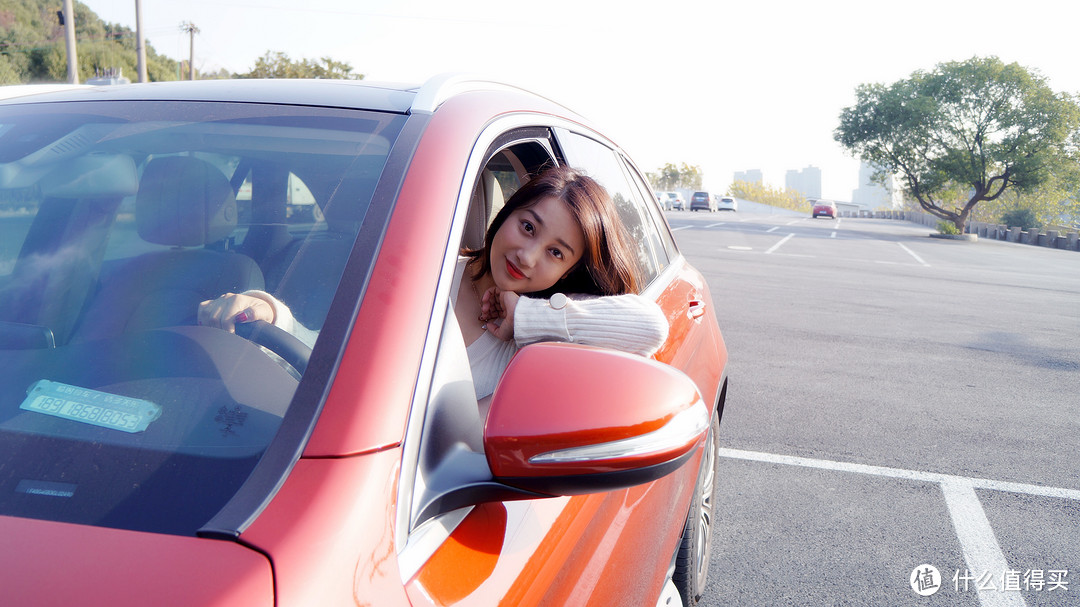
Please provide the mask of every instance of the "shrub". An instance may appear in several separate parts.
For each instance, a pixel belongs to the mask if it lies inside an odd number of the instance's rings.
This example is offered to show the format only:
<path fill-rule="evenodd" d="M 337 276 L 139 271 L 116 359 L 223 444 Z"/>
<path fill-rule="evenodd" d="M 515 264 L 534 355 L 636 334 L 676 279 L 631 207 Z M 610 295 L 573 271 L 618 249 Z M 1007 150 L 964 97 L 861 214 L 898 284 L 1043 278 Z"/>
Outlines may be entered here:
<path fill-rule="evenodd" d="M 937 227 L 938 232 L 942 234 L 949 235 L 958 235 L 962 232 L 955 226 L 955 224 L 949 221 L 942 220 L 938 222 Z"/>
<path fill-rule="evenodd" d="M 1004 212 L 1001 216 L 1001 223 L 1011 227 L 1020 227 L 1025 230 L 1042 227 L 1034 211 L 1027 208 L 1016 208 Z"/>

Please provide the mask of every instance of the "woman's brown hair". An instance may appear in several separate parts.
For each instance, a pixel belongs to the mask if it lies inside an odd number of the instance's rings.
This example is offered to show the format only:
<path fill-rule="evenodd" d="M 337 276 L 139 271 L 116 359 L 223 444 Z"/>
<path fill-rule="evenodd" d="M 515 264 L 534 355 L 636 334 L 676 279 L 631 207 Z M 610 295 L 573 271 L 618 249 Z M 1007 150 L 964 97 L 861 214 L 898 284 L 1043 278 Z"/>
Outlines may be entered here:
<path fill-rule="evenodd" d="M 473 277 L 474 281 L 491 270 L 489 251 L 496 233 L 513 211 L 533 206 L 545 198 L 556 198 L 566 205 L 584 234 L 585 249 L 579 261 L 562 279 L 545 291 L 529 294 L 544 297 L 559 292 L 571 294 L 616 295 L 639 292 L 643 286 L 640 269 L 626 229 L 610 196 L 600 184 L 580 171 L 566 166 L 548 168 L 531 179 L 515 192 L 496 215 L 487 231 L 483 249 L 471 251 L 467 250 L 462 253 L 481 264 Z"/>

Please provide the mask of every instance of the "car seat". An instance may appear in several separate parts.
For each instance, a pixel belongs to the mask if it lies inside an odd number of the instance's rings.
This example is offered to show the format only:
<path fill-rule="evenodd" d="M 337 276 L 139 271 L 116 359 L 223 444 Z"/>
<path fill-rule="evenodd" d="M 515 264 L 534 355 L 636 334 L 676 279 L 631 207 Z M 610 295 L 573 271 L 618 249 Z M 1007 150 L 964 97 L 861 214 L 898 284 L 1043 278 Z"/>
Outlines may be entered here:
<path fill-rule="evenodd" d="M 238 215 L 235 195 L 225 175 L 212 164 L 192 156 L 166 156 L 152 159 L 144 169 L 135 203 L 135 219 L 139 237 L 146 242 L 173 247 L 114 262 L 103 271 L 99 287 L 75 335 L 76 339 L 84 340 L 175 325 L 196 324 L 198 303 L 227 293 L 264 288 L 263 273 L 250 257 L 232 251 L 211 249 L 206 246 L 223 242 L 235 230 Z"/>

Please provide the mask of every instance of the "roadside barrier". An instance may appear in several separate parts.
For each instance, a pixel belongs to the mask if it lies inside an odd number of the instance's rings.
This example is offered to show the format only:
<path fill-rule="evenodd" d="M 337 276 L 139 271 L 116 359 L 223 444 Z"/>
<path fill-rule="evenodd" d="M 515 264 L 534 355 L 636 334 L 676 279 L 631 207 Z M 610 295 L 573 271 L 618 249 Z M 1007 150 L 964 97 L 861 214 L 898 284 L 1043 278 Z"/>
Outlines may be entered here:
<path fill-rule="evenodd" d="M 1026 230 L 1019 227 L 973 221 L 968 221 L 964 233 L 975 234 L 981 239 L 989 239 L 1073 251 L 1080 251 L 1080 231 L 1074 230 L 1048 229 L 1044 231 L 1034 228 Z M 927 213 L 898 210 L 888 210 L 886 211 L 843 211 L 837 214 L 841 217 L 856 218 L 874 218 L 896 220 L 904 220 L 936 229 L 937 224 L 942 219 Z"/>

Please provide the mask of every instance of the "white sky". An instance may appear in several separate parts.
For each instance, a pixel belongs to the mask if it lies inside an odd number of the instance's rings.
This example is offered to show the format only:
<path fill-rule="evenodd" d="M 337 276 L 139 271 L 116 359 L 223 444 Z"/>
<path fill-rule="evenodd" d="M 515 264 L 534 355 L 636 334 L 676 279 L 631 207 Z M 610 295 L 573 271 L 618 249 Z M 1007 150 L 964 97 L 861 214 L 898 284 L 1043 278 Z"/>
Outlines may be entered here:
<path fill-rule="evenodd" d="M 1039 71 L 1056 91 L 1080 92 L 1080 53 L 1075 30 L 1080 4 L 1067 0 L 910 0 L 889 3 L 864 0 L 670 0 L 649 3 L 624 0 L 451 0 L 143 0 L 143 26 L 148 42 L 158 52 L 176 59 L 187 59 L 190 44 L 179 24 L 192 21 L 201 31 L 195 38 L 195 68 L 246 73 L 266 51 L 283 51 L 295 60 L 328 57 L 348 63 L 369 80 L 420 82 L 441 72 L 466 72 L 507 81 L 549 97 L 586 116 L 631 154 L 642 170 L 653 171 L 667 162 L 697 164 L 703 168 L 706 187 L 720 192 L 729 186 L 734 171 L 761 168 L 769 185 L 783 188 L 785 171 L 813 165 L 823 169 L 823 197 L 849 201 L 858 180 L 858 164 L 832 139 L 841 109 L 853 103 L 856 85 L 873 82 L 890 83 L 942 62 L 992 55 Z M 81 0 L 106 21 L 135 27 L 135 0 Z"/>

